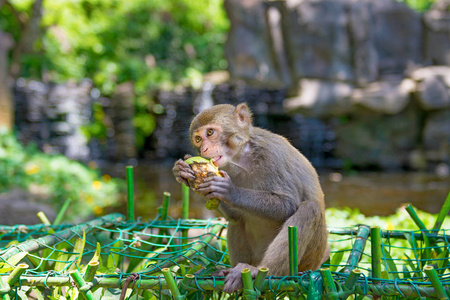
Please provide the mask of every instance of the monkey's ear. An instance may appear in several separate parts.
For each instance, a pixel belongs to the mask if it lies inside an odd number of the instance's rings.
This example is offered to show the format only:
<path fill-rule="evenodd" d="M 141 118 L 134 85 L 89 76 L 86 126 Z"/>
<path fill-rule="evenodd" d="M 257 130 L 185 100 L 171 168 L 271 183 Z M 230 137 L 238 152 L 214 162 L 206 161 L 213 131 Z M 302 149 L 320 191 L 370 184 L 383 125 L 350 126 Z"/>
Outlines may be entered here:
<path fill-rule="evenodd" d="M 241 127 L 247 127 L 251 125 L 252 121 L 252 114 L 246 103 L 242 103 L 238 105 L 237 105 L 234 112 L 237 120 L 238 125 Z"/>

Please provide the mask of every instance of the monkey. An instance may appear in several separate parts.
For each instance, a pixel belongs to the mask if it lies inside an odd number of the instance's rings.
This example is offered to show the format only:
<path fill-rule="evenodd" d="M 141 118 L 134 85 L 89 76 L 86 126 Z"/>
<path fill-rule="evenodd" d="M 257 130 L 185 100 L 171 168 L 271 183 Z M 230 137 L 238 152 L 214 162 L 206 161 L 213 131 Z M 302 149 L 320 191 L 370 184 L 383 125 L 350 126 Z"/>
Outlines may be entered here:
<path fill-rule="evenodd" d="M 288 226 L 297 226 L 298 262 L 298 271 L 316 270 L 329 258 L 328 234 L 326 226 L 324 195 L 321 188 L 316 170 L 308 160 L 282 136 L 252 125 L 252 113 L 245 102 L 235 106 L 228 104 L 215 105 L 201 112 L 194 117 L 189 128 L 189 135 L 192 143 L 199 155 L 209 159 L 219 168 L 221 176 L 207 177 L 194 191 L 208 199 L 216 198 L 221 200 L 218 209 L 228 222 L 227 233 L 227 242 L 231 268 L 218 271 L 216 275 L 225 276 L 224 291 L 230 293 L 242 288 L 241 269 L 249 268 L 254 279 L 260 267 L 269 268 L 269 275 L 278 276 L 289 276 Z M 177 181 L 189 185 L 187 179 L 194 179 L 194 173 L 185 161 L 179 158 L 172 170 Z"/>

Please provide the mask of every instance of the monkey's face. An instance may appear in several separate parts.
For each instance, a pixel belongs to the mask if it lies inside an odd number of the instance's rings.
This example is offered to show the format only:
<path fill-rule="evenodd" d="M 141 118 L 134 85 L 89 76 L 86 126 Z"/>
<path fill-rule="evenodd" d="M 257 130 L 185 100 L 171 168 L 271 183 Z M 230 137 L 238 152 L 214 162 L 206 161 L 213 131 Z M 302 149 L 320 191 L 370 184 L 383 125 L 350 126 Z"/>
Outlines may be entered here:
<path fill-rule="evenodd" d="M 226 135 L 224 132 L 222 127 L 216 124 L 208 124 L 203 126 L 202 126 L 195 130 L 192 135 L 192 142 L 194 146 L 199 152 L 200 155 L 206 158 L 212 159 L 212 161 L 217 167 L 224 166 L 229 160 L 231 155 L 230 150 L 227 146 L 226 141 L 227 143 Z"/>

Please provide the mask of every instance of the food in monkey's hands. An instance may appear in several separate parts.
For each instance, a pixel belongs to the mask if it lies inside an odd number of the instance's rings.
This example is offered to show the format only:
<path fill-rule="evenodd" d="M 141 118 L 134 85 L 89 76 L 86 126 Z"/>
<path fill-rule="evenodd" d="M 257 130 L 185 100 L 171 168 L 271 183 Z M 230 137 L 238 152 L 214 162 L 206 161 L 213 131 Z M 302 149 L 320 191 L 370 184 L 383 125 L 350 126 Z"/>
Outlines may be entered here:
<path fill-rule="evenodd" d="M 191 169 L 195 172 L 195 180 L 188 180 L 190 187 L 195 191 L 198 185 L 202 183 L 204 179 L 214 176 L 221 176 L 218 169 L 212 162 L 210 159 L 207 159 L 200 156 L 191 157 L 184 161 L 190 165 Z M 218 207 L 220 203 L 220 199 L 211 199 L 206 202 L 205 207 L 210 210 L 214 210 Z"/>

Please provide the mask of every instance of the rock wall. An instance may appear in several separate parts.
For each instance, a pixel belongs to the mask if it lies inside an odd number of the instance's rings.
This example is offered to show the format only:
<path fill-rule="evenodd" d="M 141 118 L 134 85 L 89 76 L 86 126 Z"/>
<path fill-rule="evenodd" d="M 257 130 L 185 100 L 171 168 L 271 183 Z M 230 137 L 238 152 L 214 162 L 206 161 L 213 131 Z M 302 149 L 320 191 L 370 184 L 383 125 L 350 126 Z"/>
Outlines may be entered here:
<path fill-rule="evenodd" d="M 450 162 L 450 0 L 437 0 L 428 12 L 419 14 L 400 2 L 393 0 L 283 0 L 275 1 L 253 0 L 224 0 L 231 25 L 226 51 L 231 78 L 243 80 L 254 86 L 270 86 L 289 91 L 283 105 L 286 112 L 320 119 L 331 124 L 336 134 L 336 157 L 348 160 L 357 167 L 380 167 L 384 169 L 407 168 L 424 168 Z M 256 13 L 260 16 L 259 22 L 250 22 Z"/>

